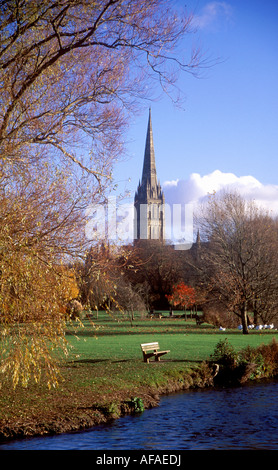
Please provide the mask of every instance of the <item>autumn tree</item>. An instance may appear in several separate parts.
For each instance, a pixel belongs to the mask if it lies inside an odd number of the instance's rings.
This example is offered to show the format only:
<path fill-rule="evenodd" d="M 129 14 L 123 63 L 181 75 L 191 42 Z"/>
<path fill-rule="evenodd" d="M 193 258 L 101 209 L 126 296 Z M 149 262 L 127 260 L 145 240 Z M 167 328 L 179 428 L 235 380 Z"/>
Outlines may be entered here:
<path fill-rule="evenodd" d="M 144 294 L 142 290 L 141 286 L 134 286 L 122 276 L 117 283 L 115 296 L 113 300 L 114 300 L 114 307 L 123 314 L 127 316 L 131 324 L 131 326 L 135 318 L 135 314 L 140 315 L 141 319 L 145 316 L 147 312 L 147 308 L 144 299 Z"/>
<path fill-rule="evenodd" d="M 126 124 L 126 111 L 132 109 L 139 97 L 146 98 L 154 78 L 168 91 L 174 86 L 174 72 L 180 69 L 195 73 L 200 65 L 200 57 L 196 51 L 190 52 L 186 62 L 177 59 L 174 48 L 190 29 L 191 17 L 181 13 L 175 14 L 167 1 L 161 0 L 142 1 L 112 0 L 87 1 L 83 0 L 37 1 L 29 0 L 1 1 L 0 24 L 1 39 L 0 44 L 0 79 L 1 87 L 0 110 L 0 144 L 2 158 L 18 164 L 48 157 L 52 161 L 56 157 L 69 159 L 93 174 L 98 181 L 110 175 L 113 161 L 122 150 L 122 134 Z"/>
<path fill-rule="evenodd" d="M 176 47 L 190 30 L 191 17 L 179 11 L 177 15 L 165 0 L 135 1 L 121 0 L 0 0 L 0 159 L 1 273 L 1 334 L 9 343 L 2 351 L 1 372 L 10 371 L 15 385 L 21 380 L 25 386 L 32 375 L 38 381 L 43 362 L 49 373 L 49 383 L 56 383 L 54 362 L 52 367 L 50 348 L 51 342 L 64 344 L 64 317 L 61 313 L 61 302 L 67 289 L 67 270 L 59 269 L 79 257 L 85 259 L 89 241 L 84 235 L 85 209 L 89 203 L 103 203 L 111 186 L 113 165 L 123 153 L 124 133 L 130 113 L 136 111 L 141 99 L 154 97 L 154 86 L 159 83 L 164 91 L 173 93 L 177 71 L 196 72 L 201 64 L 198 52 L 190 50 L 186 59 L 176 55 Z M 23 335 L 22 320 L 25 330 Z"/>
<path fill-rule="evenodd" d="M 110 310 L 110 306 L 116 294 L 116 288 L 118 279 L 121 275 L 118 260 L 119 256 L 118 251 L 116 252 L 103 242 L 100 246 L 97 244 L 91 246 L 86 256 L 85 262 L 80 264 L 78 268 L 78 275 L 82 302 L 88 309 L 98 312 L 100 308 L 108 311 Z"/>
<path fill-rule="evenodd" d="M 273 312 L 277 312 L 277 298 L 274 294 L 277 290 L 277 270 L 278 266 L 277 249 L 277 233 L 275 229 L 273 219 L 264 211 L 259 209 L 253 201 L 248 201 L 236 193 L 224 193 L 218 196 L 211 196 L 207 206 L 201 213 L 199 221 L 201 234 L 205 243 L 202 252 L 202 260 L 204 272 L 209 287 L 210 297 L 214 297 L 223 306 L 238 317 L 243 327 L 243 333 L 248 334 L 248 312 L 260 307 L 260 314 L 262 319 L 267 305 L 271 306 Z"/>
<path fill-rule="evenodd" d="M 256 233 L 257 248 L 256 261 L 253 271 L 253 281 L 252 283 L 254 295 L 251 306 L 254 314 L 254 323 L 258 324 L 260 320 L 264 324 L 269 324 L 278 321 L 278 273 L 277 269 L 278 265 L 277 253 L 278 245 L 278 241 L 277 220 L 275 220 L 267 214 L 262 214 L 255 224 L 249 228 L 252 240 Z"/>
<path fill-rule="evenodd" d="M 126 266 L 125 273 L 126 277 L 137 290 L 140 286 L 145 293 L 145 303 L 151 308 L 168 308 L 168 303 L 164 295 L 171 292 L 172 286 L 180 281 L 182 277 L 183 267 L 183 261 L 178 252 L 174 250 L 173 246 L 163 243 L 158 240 L 140 240 L 136 242 L 134 253 L 130 256 Z"/>
<path fill-rule="evenodd" d="M 49 171 L 41 168 L 39 177 L 34 169 L 31 174 L 25 173 L 16 177 L 2 178 L 0 207 L 0 312 L 1 356 L 0 371 L 6 376 L 11 376 L 14 385 L 20 384 L 27 385 L 31 377 L 38 381 L 43 370 L 46 374 L 46 380 L 49 386 L 57 384 L 58 368 L 52 352 L 59 348 L 66 353 L 67 347 L 64 331 L 66 318 L 65 313 L 68 302 L 78 297 L 78 291 L 74 273 L 66 264 L 80 245 L 80 239 L 77 235 L 81 224 L 78 200 L 74 198 L 74 190 L 63 183 L 65 175 L 56 172 L 50 177 Z"/>
<path fill-rule="evenodd" d="M 184 309 L 185 310 L 188 308 L 192 308 L 196 301 L 196 296 L 195 289 L 192 287 L 186 285 L 182 282 L 172 287 L 172 294 L 166 296 L 170 304 L 171 305 L 175 307 L 180 307 Z"/>
<path fill-rule="evenodd" d="M 99 309 L 105 310 L 112 316 L 116 313 L 123 315 L 127 315 L 131 322 L 135 319 L 135 312 L 140 312 L 142 317 L 146 312 L 146 306 L 144 300 L 144 293 L 141 286 L 133 286 L 125 275 L 125 270 L 130 268 L 130 261 L 134 255 L 134 251 L 132 247 L 126 246 L 111 247 L 102 243 L 101 247 L 96 246 L 92 246 L 86 258 L 86 262 L 78 267 L 78 275 L 81 298 L 83 305 L 98 314 Z"/>

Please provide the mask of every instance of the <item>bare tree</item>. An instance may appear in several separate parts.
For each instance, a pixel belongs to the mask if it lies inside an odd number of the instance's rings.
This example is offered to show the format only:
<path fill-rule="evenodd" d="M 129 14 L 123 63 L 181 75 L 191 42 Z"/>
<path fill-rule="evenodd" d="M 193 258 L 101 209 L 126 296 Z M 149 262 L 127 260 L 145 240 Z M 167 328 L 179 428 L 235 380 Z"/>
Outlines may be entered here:
<path fill-rule="evenodd" d="M 278 241 L 277 222 L 267 215 L 260 217 L 255 226 L 251 232 L 251 237 L 255 227 L 256 233 L 261 235 L 257 239 L 257 251 L 256 255 L 257 261 L 254 266 L 253 271 L 253 289 L 254 295 L 253 304 L 254 320 L 256 325 L 260 321 L 264 324 L 269 324 L 278 320 L 278 258 L 277 260 Z"/>
<path fill-rule="evenodd" d="M 212 196 L 206 208 L 202 213 L 199 220 L 201 232 L 207 244 L 202 251 L 203 266 L 206 271 L 210 295 L 241 319 L 244 334 L 248 334 L 248 310 L 258 309 L 260 306 L 260 316 L 267 315 L 267 306 L 277 307 L 277 298 L 273 295 L 277 288 L 277 269 L 278 265 L 277 250 L 277 232 L 274 228 L 273 220 L 263 211 L 258 208 L 253 201 L 246 201 L 236 193 L 224 193 L 220 196 Z"/>

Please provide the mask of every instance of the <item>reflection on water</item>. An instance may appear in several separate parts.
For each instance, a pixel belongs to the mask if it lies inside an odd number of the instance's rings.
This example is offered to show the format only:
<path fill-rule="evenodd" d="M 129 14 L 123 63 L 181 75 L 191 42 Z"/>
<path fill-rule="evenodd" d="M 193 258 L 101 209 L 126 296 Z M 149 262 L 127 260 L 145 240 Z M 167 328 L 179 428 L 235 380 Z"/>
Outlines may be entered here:
<path fill-rule="evenodd" d="M 168 396 L 162 399 L 159 407 L 146 411 L 138 416 L 127 416 L 107 425 L 101 425 L 84 432 L 47 437 L 27 439 L 3 444 L 0 449 L 14 450 L 98 450 L 102 449 L 117 450 L 210 450 L 214 449 L 237 450 L 248 449 L 269 450 L 278 449 L 278 404 L 277 400 L 278 382 L 267 384 L 259 384 L 223 390 L 194 390 Z"/>

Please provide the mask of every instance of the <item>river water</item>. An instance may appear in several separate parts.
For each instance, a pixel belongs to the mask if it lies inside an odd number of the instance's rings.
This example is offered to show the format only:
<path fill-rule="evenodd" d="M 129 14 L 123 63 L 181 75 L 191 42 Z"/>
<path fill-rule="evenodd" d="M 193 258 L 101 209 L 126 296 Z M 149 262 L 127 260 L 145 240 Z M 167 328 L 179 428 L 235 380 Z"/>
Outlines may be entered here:
<path fill-rule="evenodd" d="M 32 438 L 0 444 L 0 450 L 98 450 L 102 449 L 117 450 L 251 450 L 278 450 L 278 382 L 272 382 L 218 390 L 200 390 L 188 391 L 167 396 L 162 398 L 159 407 L 148 410 L 139 415 L 123 417 L 108 425 L 100 425 L 94 428 L 81 432 L 45 437 Z"/>

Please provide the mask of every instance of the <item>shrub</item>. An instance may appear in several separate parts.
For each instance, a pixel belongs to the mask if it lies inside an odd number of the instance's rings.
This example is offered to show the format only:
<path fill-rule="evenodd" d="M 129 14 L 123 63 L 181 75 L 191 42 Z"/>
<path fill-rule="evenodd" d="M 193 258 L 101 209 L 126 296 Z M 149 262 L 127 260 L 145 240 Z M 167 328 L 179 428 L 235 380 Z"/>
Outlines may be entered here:
<path fill-rule="evenodd" d="M 142 399 L 137 397 L 133 397 L 135 398 L 132 398 L 130 404 L 134 411 L 134 413 L 142 413 L 144 410 L 144 404 Z"/>
<path fill-rule="evenodd" d="M 242 350 L 240 357 L 241 362 L 247 364 L 247 363 L 256 365 L 256 370 L 253 378 L 264 377 L 272 377 L 278 374 L 278 344 L 274 337 L 272 342 L 266 345 L 264 344 L 257 348 L 253 348 L 249 346 Z"/>
<path fill-rule="evenodd" d="M 241 351 L 239 355 L 239 362 L 243 373 L 241 381 L 252 380 L 263 377 L 265 374 L 266 369 L 265 362 L 263 356 L 260 351 L 259 348 L 255 348 L 248 345 L 248 346 Z"/>
<path fill-rule="evenodd" d="M 235 328 L 238 323 L 237 317 L 233 313 L 228 311 L 226 307 L 219 302 L 214 301 L 203 305 L 202 308 L 203 312 L 206 322 L 218 327 Z"/>
<path fill-rule="evenodd" d="M 278 344 L 274 337 L 272 341 L 270 344 L 266 345 L 261 345 L 258 349 L 263 359 L 265 368 L 265 372 L 266 372 L 268 376 L 274 376 L 278 374 Z"/>
<path fill-rule="evenodd" d="M 213 354 L 210 359 L 220 365 L 220 371 L 216 378 L 216 382 L 229 383 L 243 383 L 250 380 L 265 378 L 272 378 L 278 375 L 278 344 L 274 338 L 269 345 L 262 345 L 256 348 L 249 346 L 243 349 L 237 354 L 233 347 L 228 342 L 226 339 L 219 342 L 216 346 Z"/>
<path fill-rule="evenodd" d="M 214 352 L 211 356 L 212 361 L 217 363 L 222 366 L 227 367 L 234 367 L 237 365 L 238 359 L 238 355 L 232 345 L 229 344 L 227 338 L 224 338 L 226 339 L 220 341 L 216 346 Z"/>
<path fill-rule="evenodd" d="M 263 356 L 265 360 L 274 364 L 276 364 L 277 367 L 278 365 L 278 344 L 275 338 L 273 338 L 271 342 L 267 345 L 262 344 L 264 345 L 259 346 L 259 350 Z"/>

